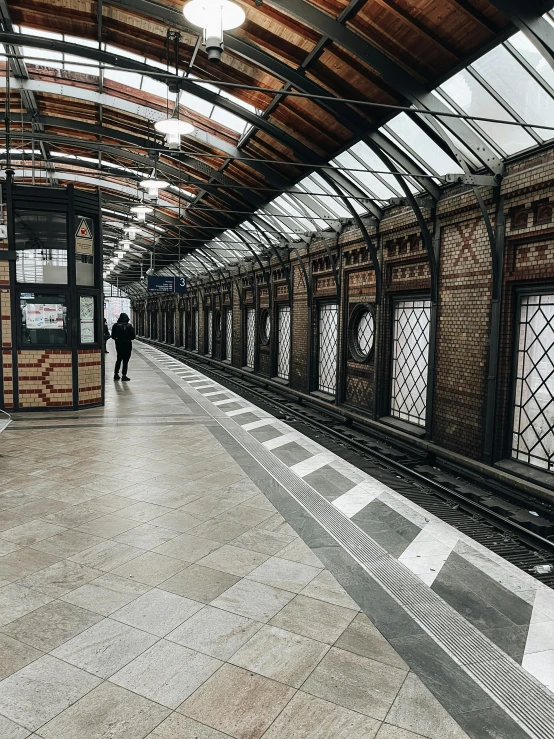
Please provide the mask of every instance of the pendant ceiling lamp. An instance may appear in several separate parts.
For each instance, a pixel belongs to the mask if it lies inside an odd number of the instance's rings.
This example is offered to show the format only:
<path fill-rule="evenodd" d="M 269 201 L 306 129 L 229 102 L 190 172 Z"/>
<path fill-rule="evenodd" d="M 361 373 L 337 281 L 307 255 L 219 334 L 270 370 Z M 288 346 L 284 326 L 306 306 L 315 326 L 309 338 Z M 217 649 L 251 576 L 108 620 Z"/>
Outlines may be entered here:
<path fill-rule="evenodd" d="M 135 241 L 136 235 L 139 230 L 137 226 L 131 224 L 131 225 L 124 227 L 125 238 L 124 242 Z"/>
<path fill-rule="evenodd" d="M 179 120 L 180 119 L 172 117 L 167 119 L 156 121 L 154 125 L 155 129 L 159 132 L 165 134 L 166 145 L 171 149 L 178 149 L 180 146 L 180 142 L 181 136 L 191 134 L 194 130 L 194 126 L 187 122 Z"/>
<path fill-rule="evenodd" d="M 151 207 L 144 205 L 138 205 L 130 208 L 130 211 L 136 215 L 137 221 L 141 222 L 145 222 L 146 218 L 146 214 L 154 211 Z"/>
<path fill-rule="evenodd" d="M 223 44 L 223 31 L 231 30 L 241 25 L 245 19 L 245 13 L 239 5 L 229 0 L 191 0 L 183 7 L 183 13 L 186 19 L 193 25 L 203 29 L 203 38 L 209 60 L 216 62 L 220 61 Z"/>
<path fill-rule="evenodd" d="M 140 182 L 140 186 L 144 188 L 147 192 L 151 200 L 157 200 L 159 191 L 161 189 L 163 189 L 169 186 L 169 182 L 160 179 L 148 178 Z"/>

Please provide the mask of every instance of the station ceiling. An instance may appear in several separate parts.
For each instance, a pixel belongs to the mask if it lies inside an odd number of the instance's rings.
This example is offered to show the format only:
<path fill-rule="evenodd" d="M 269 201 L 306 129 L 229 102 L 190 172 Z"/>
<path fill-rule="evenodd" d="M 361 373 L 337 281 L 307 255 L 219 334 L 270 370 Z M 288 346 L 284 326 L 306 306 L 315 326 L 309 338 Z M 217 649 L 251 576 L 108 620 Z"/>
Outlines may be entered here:
<path fill-rule="evenodd" d="M 2 155 L 16 172 L 16 181 L 62 185 L 72 181 L 85 188 L 101 187 L 104 209 L 104 247 L 106 265 L 120 241 L 132 207 L 144 198 L 139 181 L 154 174 L 169 182 L 125 258 L 106 278 L 123 286 L 136 284 L 151 265 L 158 271 L 172 270 L 179 261 L 189 275 L 226 266 L 236 259 L 284 241 L 302 241 L 321 230 L 340 228 L 341 220 L 357 215 L 380 218 L 384 207 L 407 193 L 433 199 L 452 177 L 478 172 L 498 179 L 507 157 L 549 142 L 554 130 L 519 124 L 554 122 L 554 81 L 551 3 L 511 0 L 237 0 L 247 16 L 242 26 L 224 35 L 225 48 L 220 63 L 208 61 L 199 29 L 189 25 L 182 12 L 183 2 L 139 0 L 0 0 L 4 71 L 0 93 L 10 121 Z M 195 127 L 193 133 L 182 138 L 180 150 L 169 150 L 153 123 L 176 113 Z"/>

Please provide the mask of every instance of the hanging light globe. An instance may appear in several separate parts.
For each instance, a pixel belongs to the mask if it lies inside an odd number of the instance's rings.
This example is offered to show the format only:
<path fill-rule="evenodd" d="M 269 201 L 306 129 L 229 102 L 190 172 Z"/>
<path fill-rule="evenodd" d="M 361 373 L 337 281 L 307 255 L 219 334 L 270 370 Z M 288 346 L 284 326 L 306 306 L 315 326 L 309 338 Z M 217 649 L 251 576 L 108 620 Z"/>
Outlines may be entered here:
<path fill-rule="evenodd" d="M 159 132 L 165 134 L 166 145 L 171 149 L 179 149 L 181 136 L 188 135 L 194 131 L 194 126 L 187 122 L 172 117 L 167 119 L 156 121 L 154 125 L 155 129 Z"/>
<path fill-rule="evenodd" d="M 136 215 L 137 221 L 141 222 L 145 222 L 146 218 L 146 214 L 154 211 L 151 207 L 144 205 L 138 205 L 130 208 L 130 211 Z"/>
<path fill-rule="evenodd" d="M 148 178 L 140 182 L 140 186 L 144 188 L 147 192 L 149 196 L 152 200 L 157 200 L 159 191 L 161 189 L 163 189 L 169 186 L 169 182 L 160 179 Z"/>
<path fill-rule="evenodd" d="M 245 13 L 239 5 L 229 0 L 191 0 L 183 7 L 183 13 L 186 19 L 193 25 L 203 29 L 203 37 L 209 60 L 216 62 L 220 61 L 223 44 L 223 31 L 228 31 L 241 26 L 245 19 Z"/>

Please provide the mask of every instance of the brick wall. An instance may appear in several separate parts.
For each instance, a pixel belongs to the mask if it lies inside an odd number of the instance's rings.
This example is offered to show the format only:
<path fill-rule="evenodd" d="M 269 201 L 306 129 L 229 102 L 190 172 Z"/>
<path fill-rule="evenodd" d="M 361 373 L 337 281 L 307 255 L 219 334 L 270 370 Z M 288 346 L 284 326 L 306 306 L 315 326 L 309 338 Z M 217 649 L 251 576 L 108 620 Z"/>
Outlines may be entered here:
<path fill-rule="evenodd" d="M 87 405 L 101 403 L 102 399 L 101 394 L 101 354 L 100 350 L 79 350 L 78 355 L 78 389 L 79 405 Z"/>
<path fill-rule="evenodd" d="M 18 372 L 19 404 L 21 408 L 72 406 L 72 363 L 71 352 L 66 350 L 18 350 Z"/>

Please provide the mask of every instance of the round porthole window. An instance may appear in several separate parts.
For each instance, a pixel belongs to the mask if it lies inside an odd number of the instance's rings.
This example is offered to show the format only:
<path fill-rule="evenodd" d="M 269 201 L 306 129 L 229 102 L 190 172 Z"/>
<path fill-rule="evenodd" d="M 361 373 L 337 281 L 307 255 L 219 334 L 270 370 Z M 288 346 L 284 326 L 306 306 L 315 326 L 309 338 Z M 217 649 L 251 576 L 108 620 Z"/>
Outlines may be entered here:
<path fill-rule="evenodd" d="M 349 348 L 351 356 L 355 361 L 361 362 L 365 362 L 369 360 L 372 354 L 374 346 L 375 326 L 375 319 L 373 306 L 369 304 L 358 304 L 353 310 L 350 317 L 349 326 Z"/>
<path fill-rule="evenodd" d="M 262 309 L 260 316 L 260 338 L 261 342 L 265 345 L 269 344 L 270 339 L 271 323 L 271 319 L 269 311 L 266 309 Z"/>

